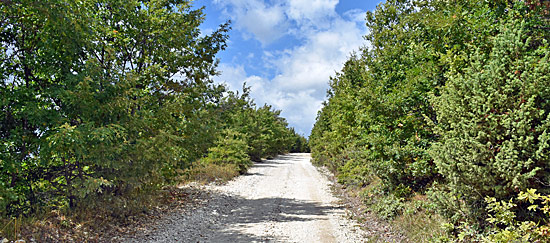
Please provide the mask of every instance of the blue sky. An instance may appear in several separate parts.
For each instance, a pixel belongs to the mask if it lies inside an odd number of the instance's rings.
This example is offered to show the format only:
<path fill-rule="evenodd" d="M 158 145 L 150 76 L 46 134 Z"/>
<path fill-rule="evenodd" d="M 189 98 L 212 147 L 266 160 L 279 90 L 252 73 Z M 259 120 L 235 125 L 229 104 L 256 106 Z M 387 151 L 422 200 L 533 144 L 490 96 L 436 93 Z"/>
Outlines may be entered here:
<path fill-rule="evenodd" d="M 232 90 L 240 90 L 245 81 L 251 88 L 251 96 L 259 107 L 266 103 L 281 111 L 284 118 L 301 134 L 308 136 L 315 121 L 316 114 L 325 98 L 330 77 L 340 70 L 352 51 L 357 50 L 367 42 L 362 38 L 367 32 L 365 25 L 365 13 L 376 8 L 380 1 L 334 0 L 195 0 L 195 7 L 205 6 L 206 19 L 201 27 L 203 32 L 207 34 L 228 20 L 232 21 L 232 29 L 229 34 L 228 48 L 218 55 L 220 76 L 214 78 L 215 82 L 224 83 Z"/>

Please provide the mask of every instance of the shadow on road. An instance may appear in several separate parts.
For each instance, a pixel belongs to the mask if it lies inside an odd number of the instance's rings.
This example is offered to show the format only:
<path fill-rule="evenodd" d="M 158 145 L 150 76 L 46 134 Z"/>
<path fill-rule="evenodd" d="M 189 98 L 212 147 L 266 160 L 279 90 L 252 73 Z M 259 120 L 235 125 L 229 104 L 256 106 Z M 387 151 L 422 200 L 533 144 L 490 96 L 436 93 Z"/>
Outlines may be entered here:
<path fill-rule="evenodd" d="M 290 222 L 306 222 L 318 220 L 325 218 L 335 210 L 339 210 L 341 207 L 329 206 L 314 201 L 298 200 L 291 198 L 284 198 L 282 194 L 271 194 L 275 196 L 259 198 L 254 196 L 247 198 L 233 194 L 229 194 L 214 190 L 205 193 L 199 188 L 189 188 L 190 191 L 195 191 L 197 195 L 202 195 L 200 201 L 206 203 L 192 210 L 180 211 L 165 217 L 157 222 L 156 226 L 147 231 L 125 238 L 124 242 L 275 242 L 288 242 L 292 239 L 281 238 L 280 234 L 275 236 L 275 232 L 287 229 L 281 228 L 281 223 Z M 284 164 L 289 164 L 293 161 L 304 159 L 303 155 L 290 154 L 276 157 L 275 159 L 255 163 L 253 167 L 279 167 Z M 246 176 L 266 177 L 267 171 L 259 170 L 251 170 Z M 255 180 L 251 180 L 250 186 L 254 188 L 261 179 Z M 272 190 L 271 183 L 265 189 Z M 301 227 L 308 227 L 307 225 L 297 224 Z"/>
<path fill-rule="evenodd" d="M 255 242 L 278 241 L 285 242 L 290 239 L 275 238 L 270 228 L 285 222 L 303 222 L 317 220 L 329 214 L 334 210 L 338 210 L 342 207 L 328 206 L 312 201 L 307 201 L 278 197 L 271 197 L 255 199 L 250 199 L 237 196 L 227 196 L 225 197 L 220 195 L 220 202 L 215 202 L 210 205 L 221 205 L 225 203 L 225 207 L 220 207 L 219 211 L 221 220 L 219 226 L 210 233 L 208 239 L 200 242 Z M 286 155 L 280 155 L 273 159 L 264 160 L 254 163 L 253 167 L 277 167 L 288 164 L 293 163 L 292 161 L 300 160 L 304 159 L 304 154 L 288 154 Z M 262 173 L 251 173 L 246 176 L 266 176 Z M 264 232 L 258 232 L 258 229 L 264 229 Z"/>
<path fill-rule="evenodd" d="M 262 176 L 265 174 L 259 173 L 255 172 L 257 173 L 255 173 L 247 172 L 242 175 L 247 176 Z"/>
<path fill-rule="evenodd" d="M 293 160 L 302 159 L 304 158 L 304 154 L 300 154 L 292 153 L 294 154 L 290 154 L 280 155 L 273 159 L 276 160 Z"/>
<path fill-rule="evenodd" d="M 276 157 L 272 159 L 263 160 L 259 162 L 255 162 L 253 166 L 251 167 L 274 167 L 277 165 L 287 164 L 290 163 L 286 161 L 291 161 L 304 158 L 303 157 L 303 155 L 297 154 L 287 154 L 285 155 L 279 155 Z"/>
<path fill-rule="evenodd" d="M 211 237 L 205 242 L 263 242 L 275 239 L 267 233 L 270 232 L 260 232 L 266 235 L 259 235 L 248 232 L 252 227 L 258 224 L 271 224 L 285 222 L 299 222 L 317 220 L 321 217 L 327 215 L 333 210 L 339 209 L 339 207 L 329 206 L 323 206 L 318 203 L 284 198 L 272 198 L 248 199 L 237 197 L 227 198 L 231 205 L 228 210 L 224 212 L 220 212 L 222 218 L 221 222 L 223 226 L 214 230 L 210 235 Z M 277 241 L 285 241 L 278 237 Z"/>

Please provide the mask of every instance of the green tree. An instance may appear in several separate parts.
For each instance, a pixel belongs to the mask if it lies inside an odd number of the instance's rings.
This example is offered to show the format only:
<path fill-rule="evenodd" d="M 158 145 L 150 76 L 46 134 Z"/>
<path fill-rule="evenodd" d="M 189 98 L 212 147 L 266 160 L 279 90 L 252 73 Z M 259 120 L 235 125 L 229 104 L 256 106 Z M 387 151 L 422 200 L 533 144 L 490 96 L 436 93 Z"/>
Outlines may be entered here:
<path fill-rule="evenodd" d="M 240 133 L 229 129 L 222 130 L 222 135 L 216 141 L 215 146 L 208 149 L 209 153 L 203 160 L 204 163 L 211 163 L 220 165 L 227 164 L 231 164 L 235 166 L 236 170 L 240 173 L 245 173 L 252 163 L 248 154 L 249 149 L 245 134 Z"/>
<path fill-rule="evenodd" d="M 547 185 L 550 181 L 549 158 L 550 147 L 548 134 L 550 122 L 549 90 L 550 80 L 549 52 L 547 39 L 540 39 L 544 34 L 538 33 L 539 17 L 529 17 L 530 12 L 523 3 L 514 3 L 500 25 L 499 34 L 492 38 L 489 49 L 470 47 L 477 50 L 465 60 L 471 65 L 462 72 L 452 75 L 439 96 L 433 98 L 438 120 L 437 133 L 442 136 L 431 151 L 440 173 L 445 177 L 451 192 L 468 206 L 473 217 L 480 217 L 484 215 L 484 197 L 488 196 L 503 200 L 512 199 L 518 190 L 524 191 L 528 188 L 537 188 L 548 194 Z"/>
<path fill-rule="evenodd" d="M 467 218 L 483 223 L 484 207 L 483 197 L 488 195 L 508 200 L 516 189 L 537 188 L 541 190 L 548 183 L 547 140 L 547 73 L 548 7 L 539 1 L 422 1 L 390 0 L 379 5 L 376 10 L 367 13 L 368 45 L 357 54 L 353 54 L 340 72 L 331 79 L 327 100 L 319 113 L 310 137 L 312 156 L 316 163 L 324 165 L 339 173 L 339 181 L 361 186 L 377 177 L 381 183 L 379 190 L 393 200 L 399 202 L 413 192 L 422 193 L 436 181 L 438 190 L 446 187 L 432 198 L 446 217 L 460 216 L 460 220 Z M 472 212 L 458 212 L 465 207 Z M 463 204 L 452 208 L 450 204 Z"/>
<path fill-rule="evenodd" d="M 2 17 L 1 35 L 2 49 L 1 78 L 2 146 L 0 178 L 4 187 L 2 197 L 10 199 L 6 204 L 8 213 L 17 214 L 43 202 L 75 205 L 78 201 L 105 191 L 119 193 L 162 185 L 172 175 L 175 168 L 188 165 L 190 159 L 202 157 L 192 145 L 193 133 L 202 116 L 201 111 L 219 92 L 211 86 L 209 77 L 215 73 L 215 54 L 224 48 L 228 25 L 224 25 L 210 35 L 200 37 L 199 26 L 204 17 L 201 10 L 193 10 L 189 1 L 180 0 L 130 1 L 60 1 L 9 1 L 1 5 Z"/>

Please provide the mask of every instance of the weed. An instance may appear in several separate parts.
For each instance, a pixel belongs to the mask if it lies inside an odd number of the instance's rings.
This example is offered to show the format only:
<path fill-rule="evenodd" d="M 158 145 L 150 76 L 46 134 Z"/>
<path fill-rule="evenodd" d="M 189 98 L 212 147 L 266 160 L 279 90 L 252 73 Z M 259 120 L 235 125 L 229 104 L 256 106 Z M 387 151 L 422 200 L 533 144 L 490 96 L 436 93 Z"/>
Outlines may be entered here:
<path fill-rule="evenodd" d="M 213 182 L 221 183 L 226 182 L 239 175 L 239 169 L 233 164 L 221 164 L 221 165 L 210 163 L 202 163 L 197 166 L 187 171 L 184 180 L 187 181 L 196 181 L 204 184 L 208 183 Z"/>
<path fill-rule="evenodd" d="M 409 239 L 410 242 L 429 242 L 439 238 L 445 237 L 447 233 L 441 226 L 443 222 L 445 222 L 444 218 L 437 214 L 429 210 L 426 210 L 426 205 L 425 196 L 416 196 L 404 204 L 404 213 L 394 218 L 391 223 L 401 230 L 405 236 Z"/>

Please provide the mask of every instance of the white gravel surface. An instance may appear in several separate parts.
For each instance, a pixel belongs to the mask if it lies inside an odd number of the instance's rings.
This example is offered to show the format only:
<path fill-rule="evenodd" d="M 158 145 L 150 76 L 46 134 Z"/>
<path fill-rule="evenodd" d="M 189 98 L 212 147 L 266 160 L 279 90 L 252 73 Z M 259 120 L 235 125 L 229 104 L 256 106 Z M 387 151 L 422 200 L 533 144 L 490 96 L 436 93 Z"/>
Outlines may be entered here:
<path fill-rule="evenodd" d="M 156 223 L 153 229 L 140 235 L 136 235 L 123 240 L 129 242 L 366 242 L 365 234 L 354 221 L 347 219 L 345 209 L 339 204 L 339 200 L 332 195 L 330 188 L 331 182 L 311 164 L 309 154 L 289 154 L 255 164 L 246 175 L 240 176 L 223 186 L 204 186 L 205 193 L 211 193 L 211 199 L 204 206 L 170 215 Z"/>

